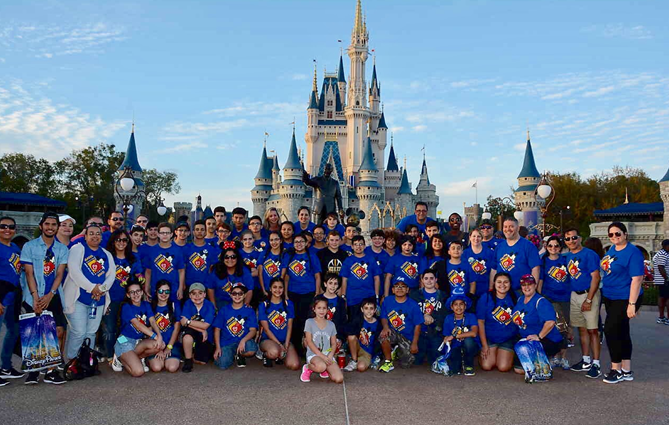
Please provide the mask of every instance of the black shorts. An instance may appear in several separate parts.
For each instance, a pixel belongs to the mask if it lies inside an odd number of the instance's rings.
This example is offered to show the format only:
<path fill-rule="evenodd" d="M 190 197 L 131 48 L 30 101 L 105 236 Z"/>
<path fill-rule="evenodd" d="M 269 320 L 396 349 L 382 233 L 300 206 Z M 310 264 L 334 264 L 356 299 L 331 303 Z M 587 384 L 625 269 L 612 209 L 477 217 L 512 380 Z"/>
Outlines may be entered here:
<path fill-rule="evenodd" d="M 669 283 L 665 282 L 665 283 L 661 285 L 657 285 L 659 290 L 658 292 L 659 292 L 658 296 L 662 298 L 669 298 Z"/>
<path fill-rule="evenodd" d="M 50 311 L 53 315 L 55 323 L 57 327 L 67 327 L 67 320 L 64 314 L 62 305 L 60 297 L 58 293 L 53 296 L 53 297 L 49 305 L 46 310 Z M 33 307 L 23 301 L 23 307 L 26 313 L 33 313 L 34 311 Z"/>
<path fill-rule="evenodd" d="M 184 334 L 185 335 L 190 335 L 193 339 L 193 360 L 204 363 L 208 363 L 212 357 L 214 350 L 214 344 L 209 340 L 202 342 L 203 337 L 201 332 L 191 328 L 186 328 L 182 333 L 182 338 Z"/>

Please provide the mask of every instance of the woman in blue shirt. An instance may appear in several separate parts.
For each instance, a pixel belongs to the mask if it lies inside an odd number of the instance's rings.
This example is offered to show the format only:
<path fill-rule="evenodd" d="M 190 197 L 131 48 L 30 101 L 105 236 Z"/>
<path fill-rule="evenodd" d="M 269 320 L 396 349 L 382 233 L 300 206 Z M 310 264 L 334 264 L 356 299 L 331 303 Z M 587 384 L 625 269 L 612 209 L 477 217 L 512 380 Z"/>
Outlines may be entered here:
<path fill-rule="evenodd" d="M 495 275 L 493 291 L 485 293 L 478 301 L 476 312 L 479 325 L 479 333 L 481 344 L 480 365 L 483 370 L 489 371 L 496 367 L 501 372 L 506 372 L 512 369 L 514 356 L 514 346 L 518 339 L 518 330 L 511 319 L 516 300 L 515 294 L 511 289 L 511 279 L 509 273 L 501 272 Z"/>
<path fill-rule="evenodd" d="M 495 260 L 494 251 L 483 245 L 483 237 L 480 229 L 474 229 L 469 233 L 470 246 L 465 249 L 462 255 L 462 261 L 469 264 L 476 281 L 476 285 L 475 296 L 480 297 L 490 290 L 490 272 Z"/>
<path fill-rule="evenodd" d="M 218 262 L 211 266 L 209 277 L 206 283 L 208 298 L 218 310 L 231 303 L 232 300 L 229 294 L 234 284 L 241 282 L 248 290 L 244 299 L 246 306 L 250 303 L 254 287 L 253 277 L 241 258 L 235 241 L 227 241 L 222 244 L 223 250 L 219 256 Z"/>
<path fill-rule="evenodd" d="M 269 247 L 262 254 L 259 265 L 260 269 L 259 277 L 261 285 L 261 289 L 266 297 L 268 296 L 269 287 L 270 283 L 273 278 L 280 277 L 281 273 L 281 257 L 283 253 L 283 247 L 280 233 L 276 231 L 272 231 L 269 235 Z"/>
<path fill-rule="evenodd" d="M 633 374 L 631 368 L 632 343 L 630 333 L 629 321 L 635 317 L 641 304 L 643 292 L 641 286 L 644 274 L 643 255 L 637 247 L 627 241 L 627 228 L 623 223 L 613 222 L 608 227 L 608 236 L 612 244 L 605 256 L 601 259 L 602 281 L 602 297 L 607 313 L 604 330 L 611 359 L 611 370 L 603 381 L 607 383 L 617 383 L 623 381 L 633 381 Z"/>

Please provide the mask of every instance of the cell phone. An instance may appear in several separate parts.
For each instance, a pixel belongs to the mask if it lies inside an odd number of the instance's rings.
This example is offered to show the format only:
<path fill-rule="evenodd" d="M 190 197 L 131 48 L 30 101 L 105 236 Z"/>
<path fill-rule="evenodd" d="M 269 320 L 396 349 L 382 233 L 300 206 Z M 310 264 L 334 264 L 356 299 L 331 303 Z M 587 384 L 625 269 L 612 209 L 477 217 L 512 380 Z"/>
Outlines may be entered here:
<path fill-rule="evenodd" d="M 128 340 L 126 336 L 122 335 L 120 335 L 117 340 L 119 343 L 123 344 L 128 342 Z"/>

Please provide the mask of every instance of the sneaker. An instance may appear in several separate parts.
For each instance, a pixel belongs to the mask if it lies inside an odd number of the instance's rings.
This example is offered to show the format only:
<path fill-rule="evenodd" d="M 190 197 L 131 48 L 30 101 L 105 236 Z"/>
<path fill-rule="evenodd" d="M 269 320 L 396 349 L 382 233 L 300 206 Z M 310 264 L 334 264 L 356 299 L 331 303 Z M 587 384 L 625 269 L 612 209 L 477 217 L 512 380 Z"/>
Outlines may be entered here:
<path fill-rule="evenodd" d="M 591 363 L 587 363 L 582 360 L 570 367 L 572 371 L 582 372 L 586 372 L 590 369 L 592 365 Z"/>
<path fill-rule="evenodd" d="M 44 382 L 47 383 L 56 385 L 60 385 L 66 383 L 66 382 L 62 377 L 56 370 L 53 370 L 46 373 L 43 379 Z"/>
<path fill-rule="evenodd" d="M 243 356 L 237 355 L 236 358 L 236 363 L 237 367 L 241 368 L 245 368 L 247 366 L 246 362 L 246 358 Z"/>
<path fill-rule="evenodd" d="M 273 361 L 274 360 L 270 359 L 264 355 L 262 355 L 262 360 L 264 368 L 265 367 L 273 367 Z"/>
<path fill-rule="evenodd" d="M 265 357 L 263 352 L 261 350 L 257 350 L 255 354 L 255 357 L 259 360 L 260 360 L 264 362 Z"/>
<path fill-rule="evenodd" d="M 669 318 L 666 318 L 664 322 L 665 325 L 669 325 Z"/>
<path fill-rule="evenodd" d="M 552 367 L 556 367 L 560 365 L 560 359 L 557 357 L 551 357 L 549 361 L 549 363 Z"/>
<path fill-rule="evenodd" d="M 141 361 L 143 367 L 144 373 L 148 373 L 150 370 L 146 363 L 146 359 L 144 358 L 142 358 Z"/>
<path fill-rule="evenodd" d="M 323 372 L 319 374 L 320 378 L 324 379 L 328 379 L 330 375 L 329 374 L 326 369 L 326 371 Z"/>
<path fill-rule="evenodd" d="M 100 357 L 99 360 L 100 363 L 105 362 L 107 362 L 108 358 L 103 356 L 104 357 Z"/>
<path fill-rule="evenodd" d="M 391 355 L 391 357 L 392 361 L 393 361 L 397 360 L 398 356 L 398 350 L 399 346 L 396 345 L 392 350 Z"/>
<path fill-rule="evenodd" d="M 612 384 L 616 384 L 623 381 L 624 379 L 622 372 L 614 370 L 611 370 L 608 375 L 607 374 L 603 380 L 604 383 Z"/>
<path fill-rule="evenodd" d="M 634 380 L 633 371 L 622 371 L 623 379 L 623 380 L 628 381 L 632 381 Z"/>
<path fill-rule="evenodd" d="M 656 319 L 656 323 L 659 324 L 666 324 L 666 318 L 663 317 L 659 317 Z"/>
<path fill-rule="evenodd" d="M 570 367 L 569 362 L 567 358 L 561 358 L 559 364 L 560 365 L 555 365 L 560 367 L 564 370 L 570 370 Z"/>
<path fill-rule="evenodd" d="M 0 387 L 2 387 L 10 384 L 10 382 L 2 378 L 0 378 Z"/>
<path fill-rule="evenodd" d="M 380 364 L 381 364 L 381 357 L 377 355 L 378 356 L 375 356 L 370 366 L 371 369 L 376 370 L 378 369 Z"/>
<path fill-rule="evenodd" d="M 474 368 L 470 366 L 466 366 L 464 369 L 464 375 L 467 376 L 474 376 L 475 374 Z"/>
<path fill-rule="evenodd" d="M 22 378 L 25 374 L 25 373 L 17 371 L 17 370 L 12 367 L 13 368 L 7 369 L 0 369 L 0 378 L 7 379 L 17 379 Z"/>
<path fill-rule="evenodd" d="M 387 373 L 388 373 L 395 369 L 394 368 L 393 362 L 388 360 L 385 360 L 381 365 L 379 368 L 379 371 Z"/>
<path fill-rule="evenodd" d="M 25 385 L 34 385 L 39 383 L 39 372 L 30 372 L 27 377 L 25 381 Z"/>
<path fill-rule="evenodd" d="M 123 365 L 120 361 L 116 355 L 114 355 L 111 362 L 111 367 L 114 372 L 122 372 L 123 370 Z"/>
<path fill-rule="evenodd" d="M 351 359 L 347 365 L 343 368 L 343 371 L 348 372 L 352 372 L 356 370 L 357 368 L 357 361 L 355 361 Z"/>
<path fill-rule="evenodd" d="M 185 359 L 182 369 L 183 374 L 184 373 L 188 373 L 192 372 L 193 368 L 193 359 Z"/>
<path fill-rule="evenodd" d="M 601 374 L 601 369 L 599 365 L 593 363 L 592 366 L 585 376 L 588 378 L 598 378 Z"/>
<path fill-rule="evenodd" d="M 283 359 L 279 358 L 277 358 L 274 362 L 278 365 L 283 365 L 284 363 Z"/>
<path fill-rule="evenodd" d="M 302 372 L 300 376 L 300 380 L 303 382 L 310 382 L 310 378 L 313 371 L 305 364 L 302 368 Z"/>

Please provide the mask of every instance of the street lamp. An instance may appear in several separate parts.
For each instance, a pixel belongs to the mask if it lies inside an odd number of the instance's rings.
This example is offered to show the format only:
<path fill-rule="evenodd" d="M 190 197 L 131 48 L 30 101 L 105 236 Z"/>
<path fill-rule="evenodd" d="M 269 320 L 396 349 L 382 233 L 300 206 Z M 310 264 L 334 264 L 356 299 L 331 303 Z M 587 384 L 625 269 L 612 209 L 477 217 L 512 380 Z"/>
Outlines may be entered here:
<path fill-rule="evenodd" d="M 482 220 L 490 220 L 492 216 L 492 214 L 490 212 L 486 211 L 482 213 Z"/>
<path fill-rule="evenodd" d="M 551 184 L 546 171 L 542 176 L 540 181 L 535 190 L 535 198 L 540 210 L 542 219 L 541 230 L 541 238 L 545 237 L 547 227 L 553 228 L 554 226 L 545 224 L 548 213 L 548 209 L 555 198 L 556 194 L 554 188 Z"/>
<path fill-rule="evenodd" d="M 563 237 L 564 236 L 563 227 L 563 215 L 564 211 L 567 211 L 567 214 L 570 214 L 570 206 L 568 205 L 565 207 L 561 207 L 560 210 L 560 233 Z"/>
<path fill-rule="evenodd" d="M 514 212 L 514 217 L 517 221 L 521 222 L 520 221 L 523 217 L 523 212 L 518 210 Z"/>
<path fill-rule="evenodd" d="M 132 168 L 129 166 L 125 166 L 115 185 L 115 191 L 122 203 L 123 214 L 125 223 L 128 224 L 128 214 L 134 210 L 133 203 L 137 198 L 141 198 L 144 194 L 144 189 L 137 183 L 139 183 L 134 176 Z"/>
<path fill-rule="evenodd" d="M 164 206 L 163 201 L 164 201 L 159 195 L 158 198 L 158 204 L 157 211 L 160 216 L 164 216 L 167 211 L 167 208 Z"/>

